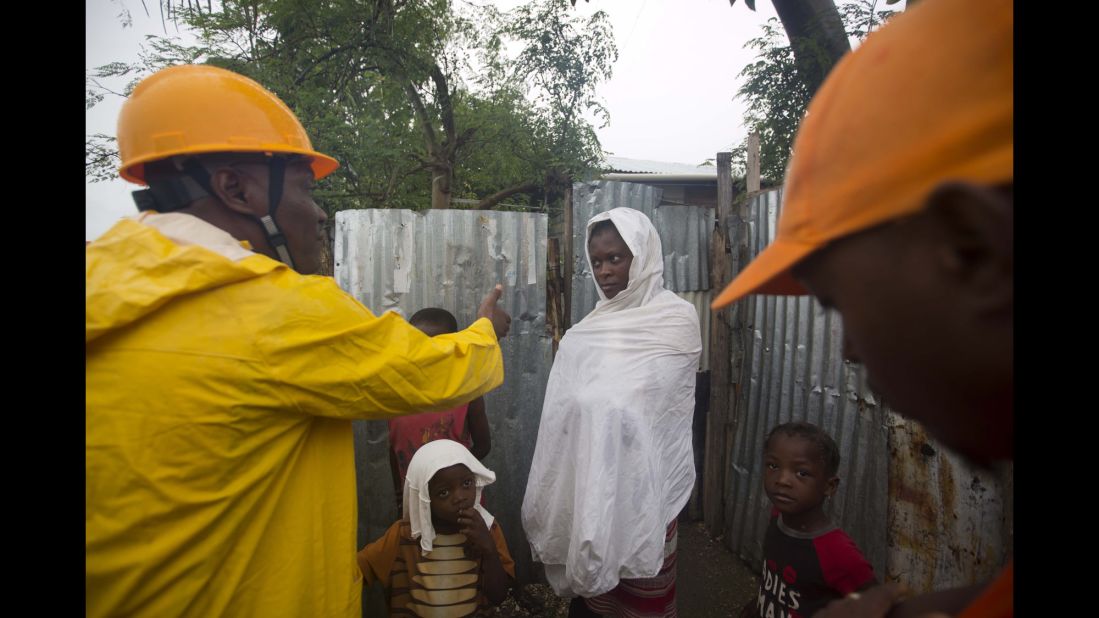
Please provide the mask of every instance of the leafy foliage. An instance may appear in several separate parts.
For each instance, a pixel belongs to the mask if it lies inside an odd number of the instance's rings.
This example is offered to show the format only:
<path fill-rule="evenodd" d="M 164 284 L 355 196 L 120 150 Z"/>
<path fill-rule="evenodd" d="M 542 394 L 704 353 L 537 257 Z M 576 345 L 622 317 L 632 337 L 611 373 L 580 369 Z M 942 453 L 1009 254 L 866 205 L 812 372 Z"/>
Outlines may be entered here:
<path fill-rule="evenodd" d="M 745 47 L 757 50 L 755 61 L 742 69 L 739 75 L 746 79 L 736 95 L 747 103 L 745 122 L 749 133 L 756 132 L 760 135 L 760 173 L 765 184 L 776 184 L 782 182 L 797 129 L 814 92 L 808 86 L 798 70 L 793 51 L 777 18 L 772 18 L 762 26 L 762 34 L 746 43 Z M 848 37 L 861 41 L 896 12 L 887 10 L 876 10 L 874 0 L 853 0 L 837 7 Z M 738 174 L 743 174 L 746 166 L 747 145 L 746 141 L 732 149 L 734 166 Z"/>
<path fill-rule="evenodd" d="M 117 177 L 117 170 L 121 163 L 117 148 L 112 145 L 117 142 L 115 138 L 101 133 L 86 136 L 86 168 L 88 176 L 94 181 L 105 181 Z"/>
<path fill-rule="evenodd" d="M 451 196 L 480 200 L 509 187 L 527 191 L 508 199 L 541 207 L 561 177 L 584 174 L 600 161 L 601 149 L 585 112 L 605 113 L 594 95 L 595 85 L 608 77 L 616 56 L 606 15 L 599 13 L 585 22 L 566 13 L 566 0 L 535 0 L 511 13 L 451 0 L 328 0 L 322 4 L 307 0 L 227 0 L 210 6 L 178 3 L 170 9 L 201 37 L 197 45 L 186 46 L 169 37 L 149 37 L 138 63 L 110 63 L 90 73 L 87 100 L 89 107 L 102 100 L 103 90 L 95 80 L 102 77 L 142 76 L 165 66 L 187 62 L 206 62 L 248 75 L 273 91 L 294 110 L 313 138 L 315 148 L 340 160 L 341 168 L 318 184 L 317 199 L 328 211 L 364 207 L 418 208 L 445 205 Z M 88 178 L 109 178 L 102 155 L 111 145 L 88 138 Z"/>

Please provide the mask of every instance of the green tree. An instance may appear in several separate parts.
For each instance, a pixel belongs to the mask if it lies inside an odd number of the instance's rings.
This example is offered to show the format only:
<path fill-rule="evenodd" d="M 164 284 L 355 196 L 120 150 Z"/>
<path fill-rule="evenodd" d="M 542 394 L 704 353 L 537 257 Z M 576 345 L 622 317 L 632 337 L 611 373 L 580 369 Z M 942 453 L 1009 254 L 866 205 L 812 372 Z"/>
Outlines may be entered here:
<path fill-rule="evenodd" d="M 808 75 L 797 58 L 797 49 L 779 27 L 779 21 L 773 18 L 762 25 L 762 34 L 746 43 L 745 47 L 754 49 L 758 52 L 754 62 L 744 67 L 739 74 L 745 80 L 736 95 L 747 103 L 745 123 L 749 133 L 754 132 L 760 134 L 760 158 L 761 176 L 769 185 L 782 182 L 798 126 L 817 87 L 824 56 L 818 54 L 814 63 L 817 72 Z M 836 11 L 846 37 L 862 40 L 895 12 L 887 10 L 877 10 L 875 0 L 854 0 L 840 5 Z M 746 159 L 746 141 L 732 149 L 734 165 L 743 173 Z"/>
<path fill-rule="evenodd" d="M 562 10 L 565 0 L 535 0 L 511 14 L 463 3 L 456 8 L 449 0 L 331 0 L 321 5 L 305 0 L 228 0 L 213 5 L 175 4 L 171 13 L 201 36 L 199 45 L 185 47 L 168 43 L 169 38 L 153 37 L 138 63 L 101 66 L 89 77 L 89 107 L 103 91 L 94 84 L 95 77 L 145 74 L 172 63 L 204 61 L 252 76 L 280 96 L 298 115 L 315 138 L 315 147 L 340 159 L 342 168 L 322 182 L 318 197 L 329 212 L 352 207 L 422 207 L 429 189 L 431 207 L 448 207 L 452 196 L 478 199 L 489 207 L 507 195 L 526 194 L 529 204 L 546 197 L 547 178 L 582 173 L 597 164 L 601 151 L 589 122 L 538 100 L 541 84 L 580 83 L 581 96 L 563 100 L 564 108 L 589 104 L 597 82 L 608 77 L 615 57 L 605 14 L 585 23 L 568 19 Z M 523 59 L 526 48 L 542 40 L 571 42 L 582 64 L 544 64 L 535 69 L 560 75 L 536 75 L 533 86 L 523 81 L 532 75 Z M 107 136 L 89 136 L 86 160 L 89 178 L 103 177 L 113 148 Z M 528 29 L 531 13 L 546 18 L 540 34 Z M 519 60 L 507 58 L 508 45 L 519 46 Z"/>
<path fill-rule="evenodd" d="M 573 179 L 593 171 L 602 160 L 602 150 L 589 117 L 606 126 L 610 116 L 595 94 L 597 84 L 610 78 L 618 54 L 607 15 L 600 10 L 588 18 L 571 17 L 564 0 L 548 0 L 524 5 L 509 13 L 499 32 L 519 46 L 520 52 L 513 61 L 491 60 L 486 64 L 500 68 L 499 73 L 487 72 L 484 84 L 493 99 L 516 101 L 518 113 L 513 116 L 522 123 L 515 136 L 525 133 L 534 138 L 517 142 L 509 140 L 516 160 L 524 170 L 522 181 L 485 200 L 484 205 L 518 191 L 532 191 L 550 203 L 560 198 Z"/>

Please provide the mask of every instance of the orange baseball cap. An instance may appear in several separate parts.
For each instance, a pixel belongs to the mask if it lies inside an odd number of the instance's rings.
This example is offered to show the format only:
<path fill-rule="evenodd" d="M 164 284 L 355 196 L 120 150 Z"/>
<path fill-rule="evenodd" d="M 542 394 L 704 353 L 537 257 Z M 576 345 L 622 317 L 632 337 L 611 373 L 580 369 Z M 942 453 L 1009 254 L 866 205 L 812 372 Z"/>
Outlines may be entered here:
<path fill-rule="evenodd" d="M 925 0 L 891 20 L 836 65 L 809 105 L 796 138 L 786 178 L 784 199 L 775 239 L 712 301 L 712 309 L 721 309 L 749 294 L 799 295 L 808 293 L 790 274 L 790 269 L 812 252 L 841 237 L 920 210 L 934 188 L 945 181 L 967 181 L 980 184 L 994 184 L 1013 179 L 1013 6 L 1011 0 Z"/>

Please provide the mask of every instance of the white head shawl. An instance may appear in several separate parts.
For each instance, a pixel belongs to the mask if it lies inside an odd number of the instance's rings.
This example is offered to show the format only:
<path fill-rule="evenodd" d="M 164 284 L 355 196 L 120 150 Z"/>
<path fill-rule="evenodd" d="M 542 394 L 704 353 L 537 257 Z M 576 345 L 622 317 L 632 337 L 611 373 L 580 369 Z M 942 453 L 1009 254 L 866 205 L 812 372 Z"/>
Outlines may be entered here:
<path fill-rule="evenodd" d="M 674 519 L 689 498 L 695 477 L 691 442 L 695 381 L 701 344 L 697 312 L 691 304 L 663 288 L 663 255 L 659 237 L 649 218 L 635 209 L 618 208 L 593 216 L 588 223 L 585 250 L 594 223 L 610 219 L 633 255 L 627 288 L 609 300 L 597 286 L 600 298 L 594 310 L 566 332 L 560 343 L 546 389 L 538 437 L 522 508 L 522 521 L 535 559 L 544 564 L 547 579 L 558 595 L 591 597 L 612 590 L 622 578 L 648 578 L 658 574 L 664 559 L 666 526 Z"/>
<path fill-rule="evenodd" d="M 436 535 L 431 516 L 431 496 L 428 486 L 430 481 L 439 470 L 458 464 L 464 464 L 475 476 L 476 488 L 474 507 L 485 521 L 486 526 L 491 527 L 494 517 L 480 505 L 482 489 L 496 480 L 495 474 L 478 461 L 463 444 L 450 440 L 442 439 L 430 442 L 420 447 L 415 453 L 410 461 L 403 489 L 403 511 L 410 524 L 412 539 L 419 538 L 422 552 L 431 552 Z"/>
<path fill-rule="evenodd" d="M 594 215 L 587 223 L 584 247 L 589 268 L 591 263 L 589 248 L 592 228 L 599 222 L 608 220 L 612 222 L 633 256 L 629 271 L 628 287 L 609 300 L 597 283 L 596 289 L 600 299 L 589 316 L 641 306 L 663 291 L 663 257 L 658 233 L 646 215 L 635 209 L 620 207 Z"/>

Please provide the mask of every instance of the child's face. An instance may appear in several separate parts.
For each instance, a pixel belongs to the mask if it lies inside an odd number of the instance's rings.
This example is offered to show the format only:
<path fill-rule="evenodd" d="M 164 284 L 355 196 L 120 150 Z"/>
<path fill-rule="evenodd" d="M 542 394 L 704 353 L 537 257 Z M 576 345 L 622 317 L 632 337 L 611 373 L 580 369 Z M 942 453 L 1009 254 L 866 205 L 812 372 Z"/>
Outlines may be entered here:
<path fill-rule="evenodd" d="M 433 523 L 438 527 L 439 522 L 453 526 L 457 526 L 458 510 L 473 508 L 476 494 L 476 485 L 475 476 L 465 465 L 457 464 L 446 468 L 441 469 L 433 476 L 428 485 L 431 499 L 431 507 Z"/>
<path fill-rule="evenodd" d="M 828 476 L 817 446 L 806 439 L 798 436 L 789 436 L 780 432 L 773 436 L 764 452 L 764 490 L 772 503 L 783 515 L 799 515 L 820 507 L 828 496 L 833 495 L 838 484 L 838 477 Z"/>

